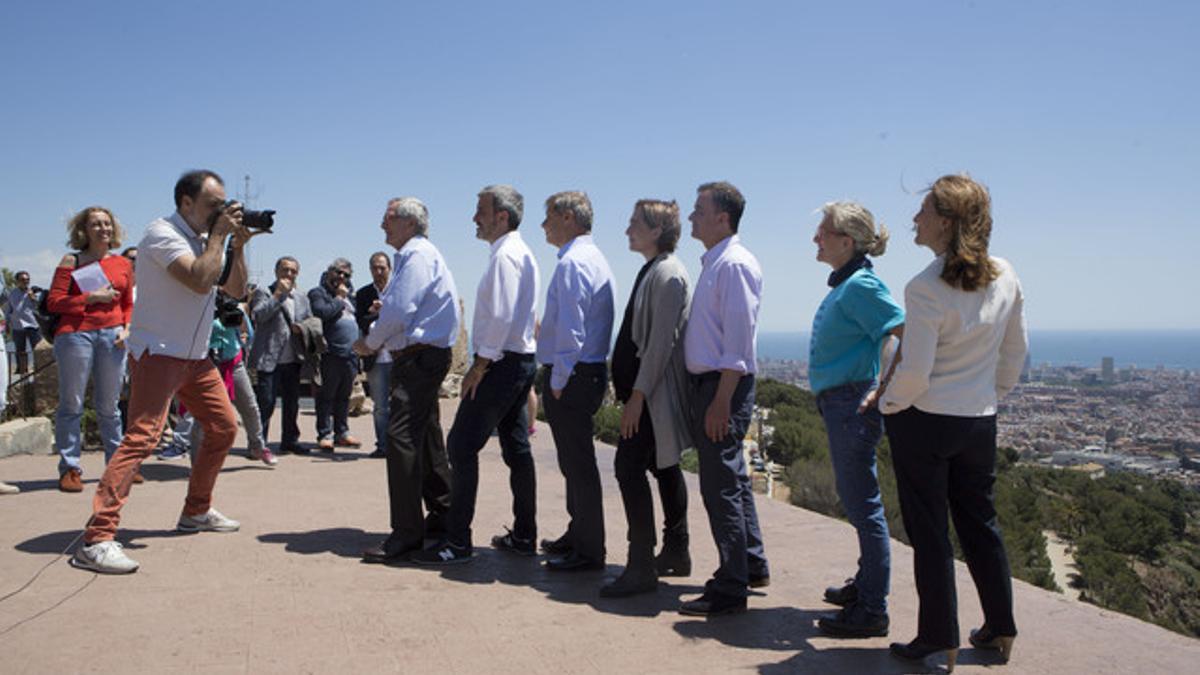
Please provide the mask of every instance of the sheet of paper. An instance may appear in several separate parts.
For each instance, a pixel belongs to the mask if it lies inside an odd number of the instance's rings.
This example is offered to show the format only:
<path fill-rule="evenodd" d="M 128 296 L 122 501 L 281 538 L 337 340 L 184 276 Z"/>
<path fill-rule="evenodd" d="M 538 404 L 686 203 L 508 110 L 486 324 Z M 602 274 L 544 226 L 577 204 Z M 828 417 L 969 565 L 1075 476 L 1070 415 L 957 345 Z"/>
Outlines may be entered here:
<path fill-rule="evenodd" d="M 82 292 L 86 294 L 109 287 L 110 283 L 98 261 L 76 269 L 72 272 L 72 276 Z"/>

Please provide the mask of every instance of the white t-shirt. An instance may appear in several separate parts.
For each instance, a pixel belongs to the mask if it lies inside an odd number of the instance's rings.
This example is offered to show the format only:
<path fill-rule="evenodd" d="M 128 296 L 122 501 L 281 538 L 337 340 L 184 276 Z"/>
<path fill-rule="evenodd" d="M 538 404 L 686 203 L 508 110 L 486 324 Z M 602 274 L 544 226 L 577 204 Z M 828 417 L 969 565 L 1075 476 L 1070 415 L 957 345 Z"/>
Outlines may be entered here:
<path fill-rule="evenodd" d="M 188 360 L 206 359 L 214 308 L 215 288 L 203 294 L 198 294 L 173 277 L 168 270 L 169 265 L 187 253 L 199 257 L 204 251 L 205 239 L 196 234 L 177 211 L 168 218 L 154 220 L 147 228 L 145 236 L 139 243 L 135 272 L 138 290 L 128 341 L 131 357 L 140 358 L 145 352 Z"/>

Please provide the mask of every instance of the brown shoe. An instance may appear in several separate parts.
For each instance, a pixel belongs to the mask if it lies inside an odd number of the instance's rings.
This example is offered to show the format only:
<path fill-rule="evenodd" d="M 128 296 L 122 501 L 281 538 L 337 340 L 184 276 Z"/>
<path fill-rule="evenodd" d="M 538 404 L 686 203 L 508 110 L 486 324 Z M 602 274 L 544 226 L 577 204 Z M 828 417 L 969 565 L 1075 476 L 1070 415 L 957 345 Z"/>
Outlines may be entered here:
<path fill-rule="evenodd" d="M 59 482 L 59 489 L 63 492 L 75 493 L 82 492 L 83 488 L 80 470 L 71 469 L 61 476 Z"/>
<path fill-rule="evenodd" d="M 146 481 L 143 475 L 139 469 L 134 475 L 132 481 L 133 484 L 142 484 Z"/>
<path fill-rule="evenodd" d="M 356 448 L 360 448 L 362 444 L 359 440 L 348 434 L 334 441 L 337 447 Z"/>
<path fill-rule="evenodd" d="M 332 452 L 334 447 L 334 443 L 332 439 L 326 438 L 318 440 L 318 449 L 323 452 Z"/>

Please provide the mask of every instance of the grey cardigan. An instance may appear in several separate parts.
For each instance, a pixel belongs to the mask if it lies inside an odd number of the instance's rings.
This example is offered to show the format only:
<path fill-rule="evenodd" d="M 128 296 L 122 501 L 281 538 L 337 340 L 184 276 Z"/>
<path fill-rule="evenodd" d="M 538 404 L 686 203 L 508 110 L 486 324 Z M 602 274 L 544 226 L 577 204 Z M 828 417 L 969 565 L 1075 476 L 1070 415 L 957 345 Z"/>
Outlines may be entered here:
<path fill-rule="evenodd" d="M 656 447 L 656 464 L 660 469 L 678 464 L 682 451 L 692 446 L 686 400 L 686 373 L 683 349 L 683 339 L 686 327 L 690 297 L 690 281 L 685 267 L 673 253 L 662 253 L 655 259 L 643 279 L 633 300 L 634 305 L 631 336 L 637 348 L 640 364 L 634 388 L 644 393 L 652 421 Z"/>
<path fill-rule="evenodd" d="M 259 371 L 270 372 L 274 371 L 285 342 L 292 340 L 297 356 L 303 359 L 304 354 L 298 342 L 294 340 L 290 329 L 291 323 L 299 323 L 311 316 L 308 299 L 303 293 L 293 292 L 296 316 L 288 316 L 281 303 L 273 296 L 274 283 L 266 290 L 260 288 L 255 291 L 250 300 L 250 311 L 255 327 L 254 339 L 249 354 L 249 367 Z"/>

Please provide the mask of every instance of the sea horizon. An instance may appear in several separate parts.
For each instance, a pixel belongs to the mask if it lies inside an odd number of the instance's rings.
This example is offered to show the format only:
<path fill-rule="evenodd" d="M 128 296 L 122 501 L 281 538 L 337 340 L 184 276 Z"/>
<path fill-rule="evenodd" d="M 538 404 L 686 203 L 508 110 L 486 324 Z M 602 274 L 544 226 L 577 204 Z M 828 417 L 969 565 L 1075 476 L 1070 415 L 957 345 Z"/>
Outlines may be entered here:
<path fill-rule="evenodd" d="M 1077 366 L 1100 368 L 1103 357 L 1112 357 L 1116 369 L 1133 367 L 1144 369 L 1163 368 L 1175 370 L 1200 370 L 1200 330 L 1030 330 L 1030 364 L 1035 367 L 1046 365 L 1061 366 Z M 806 361 L 808 357 L 809 331 L 769 331 L 758 335 L 758 357 L 762 359 Z"/>

